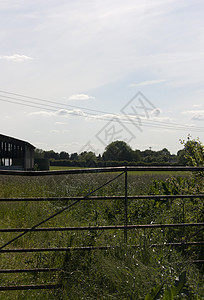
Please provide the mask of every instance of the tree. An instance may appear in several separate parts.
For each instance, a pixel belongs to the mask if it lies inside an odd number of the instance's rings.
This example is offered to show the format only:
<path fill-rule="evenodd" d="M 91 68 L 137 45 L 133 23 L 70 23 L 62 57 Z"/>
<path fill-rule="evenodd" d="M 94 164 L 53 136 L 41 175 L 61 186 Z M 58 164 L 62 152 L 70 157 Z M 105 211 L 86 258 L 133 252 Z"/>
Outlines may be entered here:
<path fill-rule="evenodd" d="M 189 166 L 204 166 L 204 147 L 198 138 L 196 141 L 195 139 L 191 139 L 191 138 L 190 134 L 187 138 L 187 141 L 183 140 L 181 142 L 184 146 L 184 156 Z"/>
<path fill-rule="evenodd" d="M 186 165 L 187 163 L 187 161 L 185 157 L 185 151 L 186 150 L 182 149 L 178 151 L 177 154 L 178 164 L 181 165 Z"/>
<path fill-rule="evenodd" d="M 56 151 L 51 150 L 49 151 L 45 151 L 45 158 L 52 159 L 59 159 L 59 153 L 54 152 Z"/>
<path fill-rule="evenodd" d="M 70 159 L 73 160 L 77 160 L 78 158 L 78 154 L 77 153 L 73 153 L 70 155 Z"/>
<path fill-rule="evenodd" d="M 95 165 L 97 161 L 97 158 L 94 152 L 90 151 L 89 152 L 85 151 L 83 152 L 79 155 L 78 159 L 79 165 L 80 163 L 87 166 L 91 166 L 90 167 Z"/>
<path fill-rule="evenodd" d="M 34 157 L 35 159 L 44 158 L 45 153 L 44 150 L 36 148 L 34 151 Z"/>
<path fill-rule="evenodd" d="M 162 162 L 169 162 L 171 159 L 171 155 L 168 149 L 166 148 L 161 149 L 163 150 L 157 151 L 158 160 Z"/>
<path fill-rule="evenodd" d="M 147 149 L 148 150 L 141 151 L 141 153 L 142 161 L 146 163 L 151 163 L 155 161 L 156 161 L 155 151 L 154 151 Z"/>
<path fill-rule="evenodd" d="M 133 157 L 133 161 L 138 162 L 142 161 L 141 160 L 141 151 L 140 150 L 136 150 L 134 152 L 133 150 L 133 155 L 132 155 Z"/>
<path fill-rule="evenodd" d="M 115 141 L 111 143 L 105 148 L 105 152 L 103 154 L 103 159 L 107 161 L 109 160 L 116 161 L 132 161 L 133 157 L 133 151 L 129 145 L 126 142 L 122 141 Z"/>
<path fill-rule="evenodd" d="M 69 154 L 66 152 L 62 151 L 61 153 L 60 151 L 59 157 L 61 160 L 65 160 L 69 159 Z"/>

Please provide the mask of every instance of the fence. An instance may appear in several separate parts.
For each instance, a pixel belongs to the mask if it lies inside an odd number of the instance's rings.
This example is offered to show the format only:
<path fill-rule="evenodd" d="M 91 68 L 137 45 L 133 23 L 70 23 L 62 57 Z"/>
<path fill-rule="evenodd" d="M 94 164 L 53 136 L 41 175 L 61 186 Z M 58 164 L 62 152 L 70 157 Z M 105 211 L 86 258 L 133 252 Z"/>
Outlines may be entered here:
<path fill-rule="evenodd" d="M 115 173 L 115 177 L 112 178 L 84 196 L 72 197 L 24 198 L 0 198 L 0 203 L 5 202 L 11 205 L 15 202 L 22 202 L 31 201 L 35 202 L 52 201 L 63 201 L 66 203 L 72 201 L 71 204 L 64 206 L 55 213 L 29 228 L 0 228 L 0 234 L 10 233 L 17 234 L 16 236 L 0 246 L 0 255 L 12 253 L 14 254 L 42 252 L 66 252 L 72 250 L 82 250 L 108 249 L 112 247 L 109 245 L 89 246 L 77 247 L 66 247 L 18 248 L 14 248 L 12 244 L 27 234 L 34 232 L 56 232 L 93 231 L 124 230 L 124 242 L 127 243 L 128 239 L 128 231 L 132 229 L 142 229 L 171 228 L 169 229 L 179 228 L 196 227 L 198 229 L 194 235 L 195 235 L 202 231 L 204 222 L 196 223 L 158 224 L 129 224 L 128 219 L 128 206 L 131 200 L 148 200 L 152 199 L 161 201 L 179 199 L 192 199 L 197 198 L 202 199 L 204 198 L 204 194 L 179 195 L 128 195 L 128 172 L 133 172 L 144 171 L 148 172 L 157 171 L 171 171 L 175 172 L 182 171 L 188 171 L 193 172 L 204 171 L 204 167 L 125 167 L 116 167 L 112 168 L 75 169 L 62 171 L 38 171 L 40 172 L 29 171 L 25 172 L 21 171 L 0 171 L 0 175 L 27 176 L 33 177 L 40 176 L 80 174 L 101 173 Z M 97 226 L 53 227 L 39 227 L 42 225 L 78 204 L 81 200 L 86 201 L 95 200 L 106 201 L 104 200 L 112 201 L 117 200 L 124 201 L 124 224 L 120 225 Z M 110 184 L 122 176 L 124 176 L 124 195 L 116 196 L 92 196 L 95 192 Z M 50 284 L 12 285 L 0 286 L 0 291 L 14 290 L 47 289 L 60 288 L 62 284 L 54 283 L 48 283 Z M 63 269 L 52 266 L 48 268 L 12 269 L 12 268 L 0 270 L 0 274 L 8 274 L 54 272 L 59 272 Z M 183 247 L 193 245 L 203 247 L 204 241 L 197 241 L 192 242 L 188 240 L 183 240 L 179 242 L 175 242 L 165 243 L 165 246 L 174 247 L 182 246 Z M 164 244 L 151 244 L 152 247 L 164 246 Z M 203 260 L 196 260 L 195 263 L 203 264 Z M 131 247 L 139 247 L 139 245 L 127 244 Z"/>

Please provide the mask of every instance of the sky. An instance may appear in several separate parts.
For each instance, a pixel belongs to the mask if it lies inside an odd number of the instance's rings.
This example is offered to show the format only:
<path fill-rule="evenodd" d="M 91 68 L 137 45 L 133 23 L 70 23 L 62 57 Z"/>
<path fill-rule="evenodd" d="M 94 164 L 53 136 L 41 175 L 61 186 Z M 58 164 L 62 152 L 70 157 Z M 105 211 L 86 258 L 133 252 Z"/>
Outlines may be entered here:
<path fill-rule="evenodd" d="M 69 153 L 91 151 L 97 154 L 102 153 L 107 145 L 116 140 L 124 140 L 134 149 L 144 150 L 149 148 L 156 151 L 166 148 L 173 154 L 183 148 L 179 140 L 186 140 L 188 134 L 204 143 L 204 20 L 203 16 L 204 4 L 203 0 L 128 0 L 124 1 L 120 0 L 65 0 L 0 0 L 0 129 L 0 133 L 24 140 L 43 150 L 65 151 Z"/>

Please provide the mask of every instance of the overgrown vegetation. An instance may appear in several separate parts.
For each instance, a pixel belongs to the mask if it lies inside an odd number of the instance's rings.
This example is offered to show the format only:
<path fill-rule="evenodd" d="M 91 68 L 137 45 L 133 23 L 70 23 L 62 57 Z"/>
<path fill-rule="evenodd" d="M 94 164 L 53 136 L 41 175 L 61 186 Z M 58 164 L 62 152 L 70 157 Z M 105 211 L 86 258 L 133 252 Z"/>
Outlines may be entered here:
<path fill-rule="evenodd" d="M 102 231 L 98 230 L 63 232 L 35 232 L 29 233 L 9 246 L 10 248 L 55 247 L 112 246 L 105 250 L 74 250 L 57 253 L 53 252 L 49 253 L 44 252 L 15 254 L 1 253 L 1 269 L 57 267 L 62 269 L 61 272 L 21 274 L 1 274 L 1 285 L 60 282 L 64 285 L 62 289 L 47 291 L 22 291 L 0 292 L 0 299 L 126 299 L 203 299 L 203 270 L 200 264 L 193 264 L 194 260 L 203 260 L 203 252 L 202 247 L 197 246 L 169 247 L 166 243 L 203 241 L 203 233 L 200 227 L 183 227 L 174 229 L 165 228 L 143 229 L 132 229 L 128 231 L 128 241 L 124 244 L 124 232 L 117 230 Z M 84 196 L 97 187 L 114 177 L 115 174 L 103 174 L 72 175 L 32 178 L 5 176 L 0 176 L 0 198 L 28 197 L 43 197 Z M 203 201 L 198 198 L 166 200 L 160 199 L 154 200 L 135 200 L 129 201 L 128 210 L 128 224 L 165 224 L 203 222 Z M 70 226 L 82 226 L 115 225 L 124 224 L 124 202 L 118 199 L 113 201 L 83 200 L 71 209 L 54 218 L 42 226 L 55 226 L 59 227 Z M 145 194 L 192 194 L 203 193 L 204 185 L 202 173 L 188 174 L 184 173 L 174 177 L 172 173 L 147 173 L 138 175 L 131 172 L 128 176 L 128 195 Z M 62 200 L 57 202 L 52 201 L 48 202 L 0 202 L 0 228 L 28 228 L 56 212 L 69 203 Z M 93 195 L 124 195 L 124 177 L 122 176 L 109 185 L 98 191 Z M 196 141 L 188 139 L 185 143 L 186 159 L 191 163 L 191 156 L 200 165 L 195 155 L 188 151 Z M 2 245 L 18 234 L 15 233 L 1 233 L 0 241 Z M 180 290 L 175 290 L 175 280 L 179 282 L 179 276 L 183 278 L 183 284 Z M 160 243 L 159 247 L 151 246 Z M 204 157 L 199 155 L 204 162 Z"/>

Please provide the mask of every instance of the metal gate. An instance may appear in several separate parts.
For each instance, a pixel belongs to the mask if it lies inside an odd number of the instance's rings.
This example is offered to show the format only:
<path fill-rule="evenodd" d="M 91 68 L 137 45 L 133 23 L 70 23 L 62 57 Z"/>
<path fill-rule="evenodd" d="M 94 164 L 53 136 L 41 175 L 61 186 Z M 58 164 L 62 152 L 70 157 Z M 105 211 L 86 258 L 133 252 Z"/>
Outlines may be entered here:
<path fill-rule="evenodd" d="M 42 171 L 36 172 L 32 171 L 28 172 L 16 171 L 0 171 L 0 176 L 8 175 L 19 176 L 39 176 L 62 175 L 76 174 L 99 173 L 115 173 L 114 177 L 84 196 L 72 197 L 23 198 L 0 198 L 0 203 L 5 202 L 10 205 L 16 202 L 24 202 L 31 201 L 35 202 L 48 201 L 63 201 L 70 204 L 63 207 L 53 214 L 41 220 L 36 224 L 29 228 L 0 228 L 0 234 L 13 233 L 14 237 L 8 240 L 6 243 L 0 244 L 0 256 L 9 254 L 18 255 L 25 253 L 33 253 L 40 252 L 45 253 L 58 252 L 65 253 L 71 250 L 81 250 L 108 249 L 113 246 L 108 245 L 73 247 L 39 247 L 25 248 L 13 247 L 13 243 L 19 240 L 25 236 L 33 233 L 46 232 L 63 232 L 86 231 L 94 231 L 123 230 L 124 242 L 127 243 L 129 230 L 134 230 L 163 228 L 167 228 L 171 229 L 185 227 L 193 227 L 197 228 L 195 234 L 203 230 L 204 222 L 196 223 L 159 224 L 129 224 L 128 219 L 128 205 L 133 200 L 146 200 L 153 199 L 161 201 L 180 199 L 198 198 L 203 199 L 204 194 L 178 195 L 128 195 L 128 172 L 149 171 L 189 171 L 193 172 L 204 171 L 203 167 L 121 167 L 115 167 L 113 168 L 104 168 L 80 169 L 61 171 Z M 86 201 L 95 200 L 106 201 L 104 200 L 112 201 L 119 200 L 124 202 L 124 224 L 117 225 L 101 226 L 50 227 L 41 227 L 41 226 L 62 213 L 69 210 L 77 205 L 81 200 Z M 122 176 L 124 177 L 124 194 L 119 196 L 93 196 L 95 192 L 110 184 Z M 63 287 L 60 282 L 50 282 L 50 283 L 23 285 L 14 285 L 12 284 L 0 286 L 0 291 L 17 290 L 48 289 L 54 289 Z M 15 269 L 9 268 L 0 269 L 0 274 L 22 274 L 52 272 L 63 272 L 62 268 L 56 267 L 54 265 L 46 268 Z M 165 246 L 172 247 L 184 247 L 192 245 L 203 247 L 204 241 L 191 242 L 190 239 L 177 242 L 165 243 Z M 139 245 L 128 244 L 128 247 L 139 247 Z M 204 260 L 197 260 L 193 262 L 202 264 Z M 162 244 L 152 244 L 151 247 L 158 247 Z M 113 247 L 119 247 L 117 244 Z"/>

